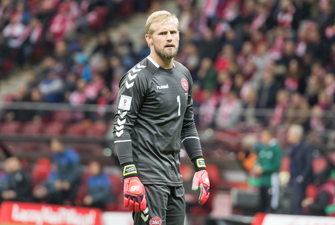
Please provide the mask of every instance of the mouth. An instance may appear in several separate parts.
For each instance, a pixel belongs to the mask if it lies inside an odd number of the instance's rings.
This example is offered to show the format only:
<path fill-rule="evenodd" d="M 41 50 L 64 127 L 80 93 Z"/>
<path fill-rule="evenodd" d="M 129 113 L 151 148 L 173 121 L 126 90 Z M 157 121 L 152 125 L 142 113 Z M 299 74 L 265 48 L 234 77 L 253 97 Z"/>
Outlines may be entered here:
<path fill-rule="evenodd" d="M 168 44 L 163 47 L 168 48 L 170 49 L 175 47 L 175 45 L 173 44 Z"/>

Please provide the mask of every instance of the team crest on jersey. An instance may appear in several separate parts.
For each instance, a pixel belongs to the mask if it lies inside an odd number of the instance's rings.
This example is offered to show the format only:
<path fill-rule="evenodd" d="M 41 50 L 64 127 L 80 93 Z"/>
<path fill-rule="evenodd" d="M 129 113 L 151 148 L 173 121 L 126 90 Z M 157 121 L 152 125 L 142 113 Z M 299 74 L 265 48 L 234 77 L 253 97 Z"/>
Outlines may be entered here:
<path fill-rule="evenodd" d="M 162 221 L 160 217 L 159 216 L 155 216 L 152 218 L 151 219 L 149 223 L 151 225 L 162 225 Z"/>
<path fill-rule="evenodd" d="M 188 87 L 189 89 L 188 85 L 188 81 L 184 78 L 182 78 L 181 81 L 181 85 L 185 91 L 188 91 Z"/>

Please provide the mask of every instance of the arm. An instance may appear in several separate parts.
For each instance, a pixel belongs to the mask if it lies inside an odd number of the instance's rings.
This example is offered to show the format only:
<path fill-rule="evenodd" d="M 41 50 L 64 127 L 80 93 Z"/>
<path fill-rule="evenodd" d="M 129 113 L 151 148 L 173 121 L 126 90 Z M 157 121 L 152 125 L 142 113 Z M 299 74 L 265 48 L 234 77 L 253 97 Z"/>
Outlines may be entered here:
<path fill-rule="evenodd" d="M 194 120 L 193 105 L 192 93 L 193 83 L 190 75 L 188 81 L 189 82 L 188 99 L 186 111 L 184 115 L 183 126 L 182 125 L 181 138 L 182 142 L 188 155 L 192 161 L 196 160 L 198 158 L 203 158 L 202 150 L 201 148 L 200 141 L 196 128 Z"/>
<path fill-rule="evenodd" d="M 132 70 L 131 70 L 121 78 L 120 83 L 120 90 L 119 90 L 116 104 L 117 108 L 116 110 L 114 126 L 113 130 L 115 149 L 117 151 L 119 160 L 122 168 L 122 177 L 124 184 L 124 206 L 135 212 L 145 211 L 147 207 L 146 208 L 145 190 L 143 185 L 137 176 L 137 171 L 136 166 L 133 161 L 132 142 L 130 134 L 136 121 L 144 98 L 146 94 L 147 84 L 145 74 L 133 74 Z M 134 191 L 136 188 L 138 191 Z"/>
<path fill-rule="evenodd" d="M 192 161 L 194 168 L 196 172 L 193 178 L 192 185 L 192 190 L 196 190 L 200 187 L 200 193 L 198 202 L 201 206 L 207 201 L 210 195 L 210 183 L 206 169 L 205 161 L 204 161 L 201 147 L 200 142 L 196 128 L 194 120 L 193 108 L 192 91 L 193 83 L 190 75 L 189 77 L 189 87 L 187 107 L 184 116 L 183 125 L 181 133 L 181 138 L 184 146 L 189 156 Z"/>
<path fill-rule="evenodd" d="M 139 74 L 134 78 L 135 75 L 130 71 L 122 77 L 119 85 L 120 87 L 118 94 L 116 105 L 116 109 L 114 127 L 113 131 L 115 148 L 118 154 L 118 156 L 122 169 L 130 169 L 133 171 L 123 171 L 123 177 L 126 177 L 128 175 L 133 176 L 137 176 L 136 168 L 130 168 L 125 166 L 133 165 L 132 142 L 130 134 L 137 119 L 138 114 L 140 110 L 143 100 L 146 94 L 146 82 L 144 74 Z M 131 80 L 128 78 L 132 76 Z"/>

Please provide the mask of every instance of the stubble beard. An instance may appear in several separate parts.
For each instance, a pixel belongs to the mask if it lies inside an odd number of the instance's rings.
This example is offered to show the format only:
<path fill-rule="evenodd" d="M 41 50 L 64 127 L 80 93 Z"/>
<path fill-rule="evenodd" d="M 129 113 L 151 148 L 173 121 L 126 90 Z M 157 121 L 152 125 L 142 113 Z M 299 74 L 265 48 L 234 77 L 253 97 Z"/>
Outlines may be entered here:
<path fill-rule="evenodd" d="M 178 46 L 173 49 L 173 50 L 169 52 L 164 49 L 164 48 L 160 50 L 161 49 L 158 49 L 154 44 L 153 46 L 155 51 L 158 56 L 162 59 L 169 59 L 169 60 L 173 58 L 177 55 L 178 51 Z"/>

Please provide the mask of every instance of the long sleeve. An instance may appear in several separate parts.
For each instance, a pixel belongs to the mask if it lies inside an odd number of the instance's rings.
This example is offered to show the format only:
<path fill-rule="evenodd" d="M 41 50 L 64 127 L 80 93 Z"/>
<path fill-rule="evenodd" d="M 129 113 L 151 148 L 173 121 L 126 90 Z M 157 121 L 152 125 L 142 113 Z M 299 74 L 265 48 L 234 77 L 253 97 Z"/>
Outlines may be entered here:
<path fill-rule="evenodd" d="M 189 85 L 187 106 L 186 111 L 184 116 L 183 125 L 181 133 L 181 139 L 184 146 L 191 160 L 192 160 L 199 157 L 203 157 L 202 151 L 200 143 L 200 139 L 199 139 L 194 120 L 193 105 L 192 92 L 193 84 L 191 76 L 189 76 Z"/>
<path fill-rule="evenodd" d="M 142 104 L 144 98 L 146 94 L 147 82 L 144 74 L 139 74 L 141 73 L 134 74 L 133 70 L 131 70 L 126 74 L 124 75 L 120 81 L 120 91 L 119 89 L 116 105 L 116 109 L 114 127 L 113 133 L 114 137 L 115 148 L 118 154 L 119 160 L 121 165 L 125 164 L 123 163 L 133 162 L 132 149 L 131 135 L 130 134 L 135 123 Z"/>
<path fill-rule="evenodd" d="M 310 215 L 325 215 L 325 209 L 329 202 L 330 196 L 326 191 L 321 191 L 317 196 L 316 201 L 312 204 L 308 206 L 309 211 Z"/>

